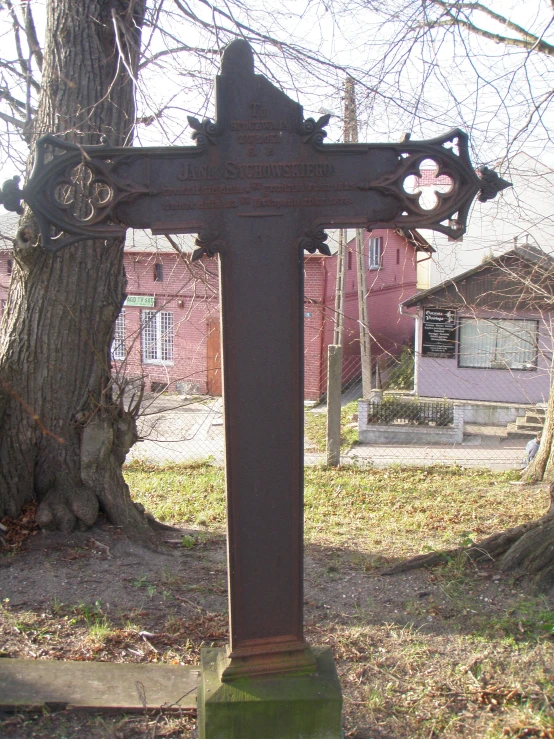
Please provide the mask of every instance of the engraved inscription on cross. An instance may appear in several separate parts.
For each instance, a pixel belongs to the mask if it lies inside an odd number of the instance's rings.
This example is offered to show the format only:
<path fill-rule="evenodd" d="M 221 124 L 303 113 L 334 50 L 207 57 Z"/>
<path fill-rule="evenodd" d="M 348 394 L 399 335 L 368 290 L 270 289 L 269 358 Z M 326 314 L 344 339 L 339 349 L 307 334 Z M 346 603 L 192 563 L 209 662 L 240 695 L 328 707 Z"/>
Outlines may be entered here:
<path fill-rule="evenodd" d="M 40 222 L 42 246 L 55 251 L 80 240 L 117 237 L 130 227 L 161 234 L 198 233 L 196 257 L 219 254 L 220 273 L 226 453 L 230 619 L 230 656 L 222 667 L 223 679 L 244 675 L 308 672 L 316 665 L 303 637 L 302 609 L 303 533 L 303 251 L 327 253 L 325 227 L 427 227 L 456 237 L 462 236 L 471 203 L 478 192 L 483 201 L 508 185 L 485 167 L 478 177 L 469 159 L 466 135 L 458 129 L 434 140 L 376 144 L 323 144 L 328 117 L 304 120 L 301 107 L 254 70 L 253 52 L 246 41 L 235 41 L 226 48 L 216 83 L 216 122 L 189 119 L 196 145 L 185 147 L 147 148 L 75 147 L 48 135 L 38 143 L 35 169 L 25 189 L 19 192 L 16 182 L 8 182 L 0 197 L 15 209 L 24 198 Z M 450 178 L 449 192 L 437 192 L 435 207 L 425 210 L 418 192 L 410 192 L 407 183 L 420 175 L 420 164 L 429 158 L 438 166 L 436 176 Z"/>

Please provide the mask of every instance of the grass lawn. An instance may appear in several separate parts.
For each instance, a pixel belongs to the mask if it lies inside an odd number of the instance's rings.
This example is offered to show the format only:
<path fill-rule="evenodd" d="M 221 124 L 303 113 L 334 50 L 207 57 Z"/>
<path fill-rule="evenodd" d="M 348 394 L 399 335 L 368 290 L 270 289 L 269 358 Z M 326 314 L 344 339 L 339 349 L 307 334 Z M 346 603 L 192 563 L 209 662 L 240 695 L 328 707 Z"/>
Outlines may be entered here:
<path fill-rule="evenodd" d="M 347 737 L 405 739 L 444 737 L 554 737 L 554 615 L 552 600 L 526 589 L 524 580 L 498 572 L 495 563 L 477 567 L 461 558 L 434 569 L 386 578 L 378 573 L 382 566 L 425 551 L 452 548 L 542 515 L 548 500 L 545 490 L 511 485 L 518 475 L 452 467 L 368 469 L 307 467 L 305 471 L 305 523 L 307 551 L 306 616 L 308 638 L 314 643 L 333 646 L 345 693 L 345 731 Z M 183 522 L 201 529 L 223 531 L 225 519 L 223 470 L 209 465 L 177 466 L 160 470 L 136 465 L 127 469 L 128 484 L 143 504 L 163 521 Z"/>
<path fill-rule="evenodd" d="M 326 448 L 326 414 L 325 407 L 322 406 L 313 410 L 306 411 L 304 415 L 304 426 L 305 436 L 308 441 L 308 446 L 310 446 L 316 451 L 325 452 Z M 350 449 L 358 440 L 358 423 L 351 420 L 358 411 L 358 401 L 356 400 L 344 406 L 341 410 L 341 449 Z"/>
<path fill-rule="evenodd" d="M 535 737 L 554 738 L 554 615 L 552 598 L 533 592 L 523 577 L 501 572 L 493 561 L 477 566 L 458 556 L 433 569 L 383 577 L 384 566 L 424 551 L 452 548 L 542 515 L 549 499 L 544 488 L 514 486 L 515 474 L 449 467 L 373 469 L 308 467 L 305 471 L 305 625 L 309 642 L 332 647 L 344 692 L 344 731 L 348 739 L 489 739 Z M 130 547 L 108 527 L 76 535 L 73 541 L 45 552 L 39 546 L 0 557 L 0 654 L 14 657 L 197 664 L 202 645 L 222 645 L 227 641 L 224 470 L 208 463 L 157 467 L 134 463 L 124 471 L 134 498 L 159 519 L 180 526 L 185 532 L 173 542 L 173 559 Z M 0 737 L 26 739 L 170 737 L 195 738 L 194 716 L 166 715 L 130 717 L 46 711 L 0 718 Z"/>

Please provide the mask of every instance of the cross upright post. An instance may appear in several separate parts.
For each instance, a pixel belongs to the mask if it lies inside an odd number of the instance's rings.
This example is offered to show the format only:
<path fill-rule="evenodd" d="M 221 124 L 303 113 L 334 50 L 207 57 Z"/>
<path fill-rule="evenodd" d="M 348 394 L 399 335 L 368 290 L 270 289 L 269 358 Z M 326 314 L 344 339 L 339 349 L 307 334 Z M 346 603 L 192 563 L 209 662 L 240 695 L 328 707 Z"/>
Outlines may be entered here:
<path fill-rule="evenodd" d="M 196 145 L 187 147 L 118 148 L 107 145 L 77 148 L 49 135 L 39 142 L 34 173 L 22 192 L 13 181 L 5 188 L 4 201 L 14 210 L 24 198 L 40 222 L 42 247 L 56 251 L 85 238 L 114 238 L 130 227 L 161 234 L 198 233 L 196 257 L 219 255 L 220 272 L 228 530 L 228 566 L 230 613 L 230 648 L 204 651 L 199 709 L 200 736 L 209 739 L 340 738 L 340 688 L 329 652 L 309 648 L 303 635 L 303 251 L 328 253 L 324 228 L 427 227 L 457 237 L 462 236 L 471 203 L 480 190 L 483 201 L 508 185 L 487 169 L 478 177 L 469 159 L 466 135 L 457 129 L 433 140 L 375 144 L 324 144 L 329 117 L 304 120 L 301 107 L 254 70 L 253 52 L 246 41 L 234 41 L 225 50 L 216 84 L 216 121 L 189 119 Z M 437 176 L 447 175 L 453 183 L 448 193 L 438 193 L 435 208 L 426 211 L 406 185 L 427 158 L 437 163 Z"/>

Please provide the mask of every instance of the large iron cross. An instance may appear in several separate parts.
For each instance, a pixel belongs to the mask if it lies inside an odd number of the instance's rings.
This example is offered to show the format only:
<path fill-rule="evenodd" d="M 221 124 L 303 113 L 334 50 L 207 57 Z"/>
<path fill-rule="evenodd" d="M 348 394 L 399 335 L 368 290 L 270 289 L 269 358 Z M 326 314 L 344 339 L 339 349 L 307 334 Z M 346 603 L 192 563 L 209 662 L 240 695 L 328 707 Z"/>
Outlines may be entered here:
<path fill-rule="evenodd" d="M 24 198 L 40 223 L 42 247 L 55 251 L 83 239 L 109 239 L 123 235 L 126 228 L 151 229 L 154 234 L 198 233 L 195 256 L 219 254 L 220 270 L 226 460 L 230 613 L 230 648 L 222 679 L 244 674 L 275 674 L 311 670 L 315 664 L 303 636 L 303 251 L 327 253 L 325 227 L 428 227 L 458 238 L 464 233 L 470 205 L 478 192 L 484 201 L 508 184 L 486 169 L 479 178 L 469 160 L 467 136 L 458 129 L 433 140 L 375 144 L 323 144 L 328 117 L 303 120 L 302 107 L 254 71 L 253 53 L 247 42 L 238 40 L 226 47 L 216 85 L 216 122 L 190 120 L 195 146 L 158 148 L 116 148 L 109 145 L 78 147 L 48 135 L 38 143 L 35 170 L 22 192 L 13 181 L 4 189 L 3 201 L 15 210 Z M 408 178 L 420 175 L 420 163 L 429 158 L 438 166 L 437 176 L 447 175 L 453 184 L 447 193 L 437 193 L 437 205 L 430 211 L 420 206 L 420 194 L 404 188 Z"/>

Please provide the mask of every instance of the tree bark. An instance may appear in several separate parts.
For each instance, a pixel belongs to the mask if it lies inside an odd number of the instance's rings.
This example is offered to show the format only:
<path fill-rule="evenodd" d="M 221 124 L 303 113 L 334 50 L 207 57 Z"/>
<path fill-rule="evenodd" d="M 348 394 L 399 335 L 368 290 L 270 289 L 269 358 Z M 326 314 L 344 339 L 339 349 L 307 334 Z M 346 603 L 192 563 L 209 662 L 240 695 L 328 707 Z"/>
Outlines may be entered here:
<path fill-rule="evenodd" d="M 554 439 L 554 387 L 551 387 L 549 399 L 545 416 L 545 421 L 542 432 L 540 446 L 535 457 L 529 466 L 522 475 L 522 480 L 526 482 L 554 482 L 554 451 L 553 447 Z"/>
<path fill-rule="evenodd" d="M 68 531 L 93 525 L 102 510 L 110 521 L 134 536 L 155 543 L 145 514 L 133 503 L 121 470 L 125 455 L 136 439 L 135 418 L 126 410 L 111 378 L 110 350 L 115 320 L 126 296 L 122 241 L 90 241 L 69 246 L 54 256 L 41 248 L 38 230 L 30 212 L 24 213 L 14 245 L 14 267 L 0 341 L 0 515 L 17 516 L 25 502 L 38 501 L 38 521 L 42 527 Z M 131 144 L 135 116 L 134 83 L 129 72 L 137 69 L 146 0 L 49 0 L 41 93 L 31 141 L 50 131 L 73 143 L 98 144 L 103 133 L 116 145 Z"/>

